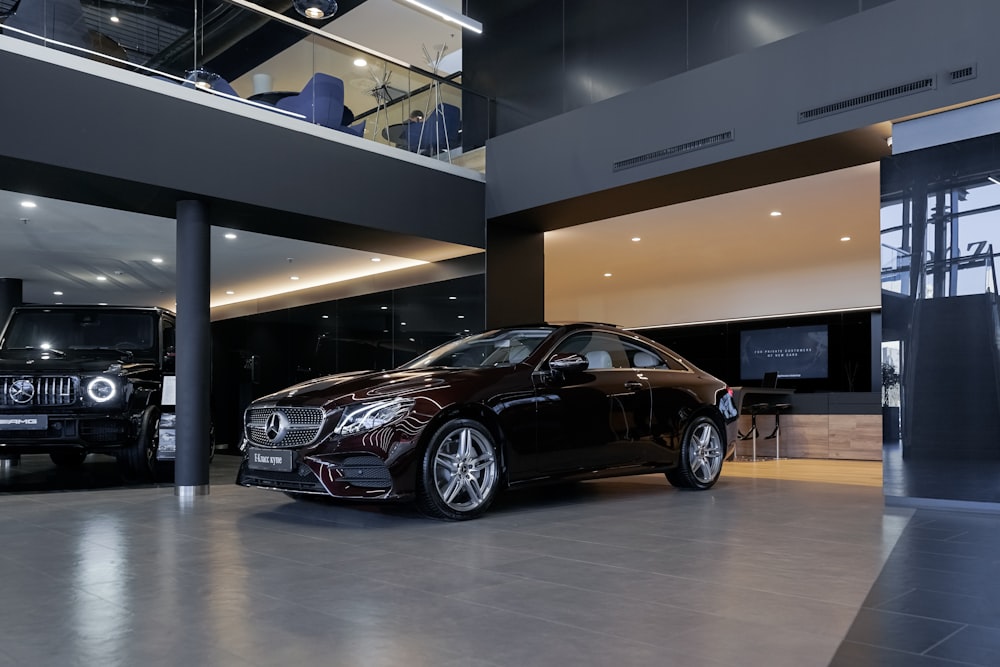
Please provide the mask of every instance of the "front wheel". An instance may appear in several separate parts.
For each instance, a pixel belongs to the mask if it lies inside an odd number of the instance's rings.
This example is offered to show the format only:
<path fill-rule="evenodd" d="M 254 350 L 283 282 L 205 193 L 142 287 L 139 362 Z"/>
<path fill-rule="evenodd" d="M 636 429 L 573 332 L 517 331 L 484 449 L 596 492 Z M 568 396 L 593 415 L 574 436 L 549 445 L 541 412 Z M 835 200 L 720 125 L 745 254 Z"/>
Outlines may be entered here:
<path fill-rule="evenodd" d="M 678 464 L 676 468 L 665 473 L 668 480 L 675 487 L 701 490 L 710 488 L 715 484 L 721 472 L 724 455 L 724 450 L 720 431 L 714 420 L 706 416 L 700 416 L 691 421 L 685 430 Z"/>
<path fill-rule="evenodd" d="M 480 423 L 467 419 L 457 419 L 445 423 L 433 436 L 424 454 L 417 496 L 417 508 L 427 516 L 453 520 L 475 519 L 487 510 L 497 493 L 500 483 L 498 453 L 491 434 Z"/>
<path fill-rule="evenodd" d="M 141 420 L 140 427 L 135 441 L 123 448 L 118 455 L 118 464 L 123 474 L 128 478 L 144 481 L 151 479 L 155 476 L 156 452 L 158 445 L 158 439 L 157 432 L 160 414 L 159 408 L 152 406 L 146 408 Z"/>

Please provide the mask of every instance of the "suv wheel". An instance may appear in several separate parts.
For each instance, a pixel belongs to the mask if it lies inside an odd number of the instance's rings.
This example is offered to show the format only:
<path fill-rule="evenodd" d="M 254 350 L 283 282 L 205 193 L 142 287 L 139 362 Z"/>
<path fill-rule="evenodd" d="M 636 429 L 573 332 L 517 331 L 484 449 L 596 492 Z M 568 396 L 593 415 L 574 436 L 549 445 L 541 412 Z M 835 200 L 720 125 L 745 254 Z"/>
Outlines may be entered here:
<path fill-rule="evenodd" d="M 160 413 L 159 407 L 151 406 L 144 411 L 136 440 L 122 449 L 118 455 L 118 462 L 123 474 L 134 479 L 146 480 L 153 478 L 157 443 L 157 429 Z"/>

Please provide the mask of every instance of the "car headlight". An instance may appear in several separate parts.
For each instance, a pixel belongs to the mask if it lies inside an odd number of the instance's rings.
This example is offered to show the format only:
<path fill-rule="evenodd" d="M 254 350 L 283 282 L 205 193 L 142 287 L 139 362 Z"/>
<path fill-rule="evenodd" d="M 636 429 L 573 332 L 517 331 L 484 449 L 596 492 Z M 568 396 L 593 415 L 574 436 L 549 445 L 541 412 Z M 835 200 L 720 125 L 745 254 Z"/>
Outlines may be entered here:
<path fill-rule="evenodd" d="M 408 414 L 414 403 L 414 399 L 396 398 L 351 406 L 346 409 L 334 431 L 337 435 L 352 435 L 375 429 L 400 420 Z"/>
<path fill-rule="evenodd" d="M 114 380 L 101 376 L 93 379 L 87 384 L 86 389 L 87 394 L 90 399 L 97 403 L 104 403 L 112 399 L 117 395 L 118 387 Z"/>

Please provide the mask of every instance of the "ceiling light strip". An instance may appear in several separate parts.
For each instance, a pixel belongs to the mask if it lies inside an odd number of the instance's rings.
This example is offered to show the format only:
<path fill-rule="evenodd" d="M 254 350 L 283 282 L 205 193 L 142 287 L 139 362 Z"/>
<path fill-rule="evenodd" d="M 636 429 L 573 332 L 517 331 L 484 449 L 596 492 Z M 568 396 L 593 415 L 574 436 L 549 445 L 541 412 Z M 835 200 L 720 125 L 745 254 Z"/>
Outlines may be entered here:
<path fill-rule="evenodd" d="M 409 63 L 378 52 L 340 37 L 316 27 L 306 24 L 294 19 L 246 0 L 225 0 L 231 4 L 236 5 L 283 23 L 293 26 L 301 30 L 342 45 L 360 51 L 373 57 L 382 59 L 408 69 L 412 67 Z"/>
<path fill-rule="evenodd" d="M 432 5 L 420 0 L 397 0 L 397 2 L 402 2 L 414 6 L 434 15 L 446 22 L 455 24 L 478 34 L 483 33 L 483 27 L 481 23 L 462 14 L 456 13 L 449 9 Z"/>

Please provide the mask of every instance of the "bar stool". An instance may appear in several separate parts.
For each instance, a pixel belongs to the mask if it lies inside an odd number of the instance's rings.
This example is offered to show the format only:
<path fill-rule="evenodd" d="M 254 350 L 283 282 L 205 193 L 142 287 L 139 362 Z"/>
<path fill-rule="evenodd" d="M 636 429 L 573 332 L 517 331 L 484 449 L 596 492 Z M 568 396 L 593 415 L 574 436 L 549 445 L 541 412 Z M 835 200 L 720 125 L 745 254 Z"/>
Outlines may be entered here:
<path fill-rule="evenodd" d="M 772 407 L 770 403 L 757 403 L 751 405 L 749 409 L 751 417 L 751 426 L 746 434 L 738 433 L 739 439 L 744 440 L 752 439 L 752 460 L 756 462 L 756 443 L 757 437 L 760 433 L 757 426 L 757 414 L 768 413 Z"/>
<path fill-rule="evenodd" d="M 773 431 L 764 439 L 776 439 L 775 459 L 780 459 L 780 417 L 781 411 L 790 409 L 791 405 L 787 403 L 780 403 L 769 406 L 774 411 L 775 419 L 775 423 Z"/>

